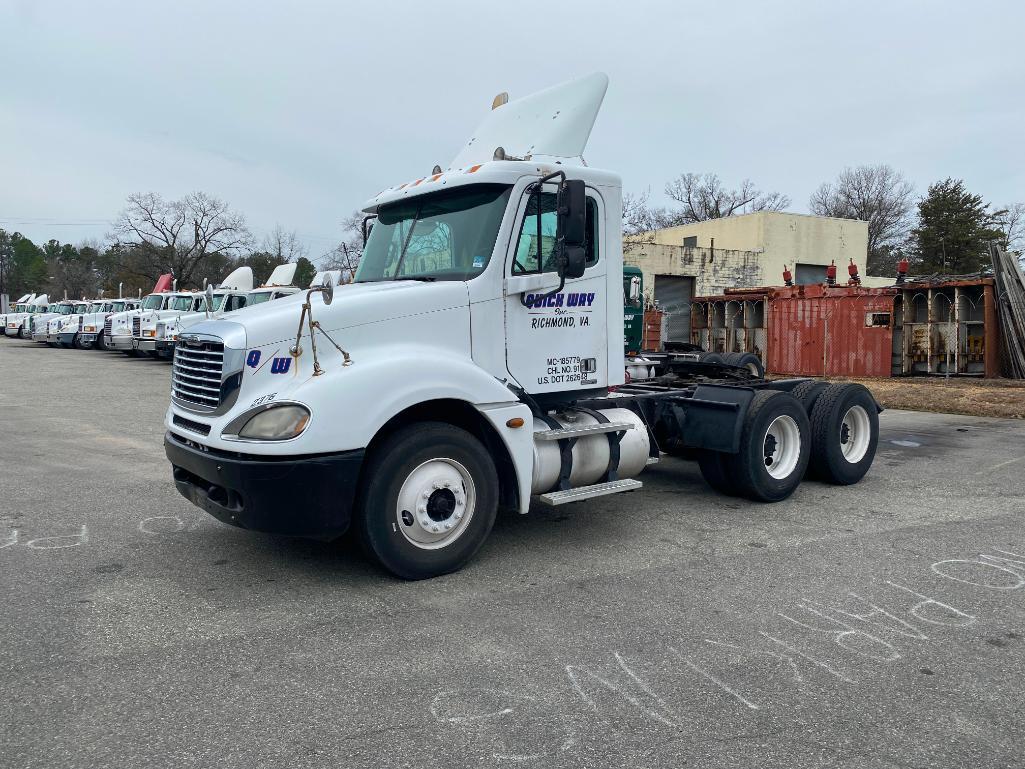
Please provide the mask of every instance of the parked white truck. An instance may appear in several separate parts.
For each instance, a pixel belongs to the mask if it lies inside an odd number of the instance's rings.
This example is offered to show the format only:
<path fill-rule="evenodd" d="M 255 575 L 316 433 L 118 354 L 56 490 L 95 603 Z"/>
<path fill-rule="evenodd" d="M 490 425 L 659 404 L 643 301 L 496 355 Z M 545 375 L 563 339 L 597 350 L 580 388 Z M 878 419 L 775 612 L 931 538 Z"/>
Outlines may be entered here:
<path fill-rule="evenodd" d="M 46 312 L 37 314 L 30 317 L 30 330 L 33 341 L 50 344 L 56 344 L 56 335 L 51 343 L 48 332 L 52 321 L 61 322 L 74 311 L 75 302 L 70 300 L 59 301 L 48 305 Z"/>
<path fill-rule="evenodd" d="M 49 305 L 49 300 L 46 294 L 34 296 L 25 303 L 19 312 L 16 306 L 16 311 L 7 315 L 4 331 L 8 337 L 31 338 L 30 325 L 30 316 L 47 312 Z"/>
<path fill-rule="evenodd" d="M 154 349 L 159 357 L 172 357 L 179 335 L 195 324 L 237 309 L 259 306 L 266 302 L 297 294 L 301 289 L 291 284 L 297 264 L 289 263 L 275 268 L 266 284 L 250 291 L 243 298 L 237 295 L 225 297 L 221 290 L 213 291 L 212 314 L 205 313 L 205 303 L 200 311 L 169 317 L 165 316 L 142 326 L 140 349 Z M 338 270 L 317 272 L 309 287 L 322 285 L 328 277 L 337 282 L 341 274 Z M 143 347 L 148 341 L 151 346 Z"/>
<path fill-rule="evenodd" d="M 111 315 L 105 319 L 103 333 L 103 345 L 105 350 L 120 351 L 129 354 L 134 354 L 133 336 L 136 327 L 141 325 L 141 314 L 149 310 L 166 310 L 176 298 L 193 302 L 195 295 L 190 292 L 165 291 L 149 294 L 142 298 L 140 303 L 136 308 Z"/>
<path fill-rule="evenodd" d="M 253 290 L 253 275 L 251 267 L 243 266 L 230 273 L 212 292 L 209 313 L 207 309 L 207 297 L 201 293 L 191 294 L 188 300 L 182 298 L 176 299 L 165 310 L 147 311 L 140 315 L 138 327 L 133 333 L 133 346 L 135 350 L 147 353 L 154 357 L 169 357 L 173 354 L 175 333 L 169 330 L 177 328 L 184 321 L 185 325 L 210 317 L 219 317 L 225 313 L 245 307 L 248 293 Z"/>
<path fill-rule="evenodd" d="M 141 305 L 141 300 L 121 298 L 109 301 L 109 309 L 105 306 L 98 311 L 88 313 L 82 317 L 82 329 L 78 341 L 80 346 L 85 349 L 95 348 L 102 349 L 105 323 L 107 317 L 124 312 L 137 309 Z"/>
<path fill-rule="evenodd" d="M 35 297 L 32 293 L 21 296 L 16 302 L 9 304 L 7 313 L 0 314 L 0 333 L 6 334 L 7 319 L 9 315 L 24 312 L 28 301 Z"/>
<path fill-rule="evenodd" d="M 58 342 L 59 346 L 68 349 L 78 346 L 78 337 L 82 329 L 82 319 L 87 313 L 100 311 L 104 304 L 103 300 L 76 302 L 72 313 L 62 321 L 59 329 Z"/>
<path fill-rule="evenodd" d="M 366 215 L 376 217 L 353 284 L 312 289 L 256 312 L 242 311 L 195 325 L 178 339 L 164 445 L 177 488 L 185 497 L 223 522 L 249 529 L 320 538 L 335 538 L 352 526 L 367 553 L 400 578 L 426 578 L 461 568 L 485 541 L 500 505 L 526 514 L 533 498 L 554 505 L 640 488 L 637 476 L 665 450 L 692 457 L 715 489 L 761 501 L 783 500 L 797 488 L 810 464 L 821 478 L 841 485 L 856 482 L 870 469 L 878 438 L 878 406 L 869 391 L 857 385 L 822 385 L 804 380 L 766 381 L 742 373 L 730 381 L 678 375 L 676 382 L 624 386 L 620 177 L 585 165 L 581 156 L 608 83 L 600 73 L 508 104 L 501 100 L 447 169 L 391 187 L 366 203 Z"/>

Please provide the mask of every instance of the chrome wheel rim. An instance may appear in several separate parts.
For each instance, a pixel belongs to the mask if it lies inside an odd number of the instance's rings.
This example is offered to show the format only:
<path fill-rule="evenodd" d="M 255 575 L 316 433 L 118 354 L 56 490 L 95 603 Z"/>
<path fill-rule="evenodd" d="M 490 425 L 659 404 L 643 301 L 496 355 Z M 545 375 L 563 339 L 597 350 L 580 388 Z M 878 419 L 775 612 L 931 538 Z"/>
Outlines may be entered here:
<path fill-rule="evenodd" d="M 792 475 L 800 459 L 801 451 L 801 433 L 796 421 L 788 415 L 782 415 L 775 418 L 770 424 L 766 432 L 763 444 L 763 459 L 766 471 L 772 478 L 779 480 L 785 479 Z"/>
<path fill-rule="evenodd" d="M 475 510 L 476 496 L 471 473 L 460 463 L 450 458 L 436 458 L 423 463 L 410 472 L 399 490 L 395 513 L 395 526 L 411 544 L 424 549 L 438 549 L 451 545 L 464 533 Z"/>
<path fill-rule="evenodd" d="M 845 460 L 852 464 L 858 463 L 865 457 L 870 443 L 871 433 L 871 423 L 867 411 L 861 405 L 854 405 L 846 412 L 841 423 L 839 440 L 842 454 Z"/>

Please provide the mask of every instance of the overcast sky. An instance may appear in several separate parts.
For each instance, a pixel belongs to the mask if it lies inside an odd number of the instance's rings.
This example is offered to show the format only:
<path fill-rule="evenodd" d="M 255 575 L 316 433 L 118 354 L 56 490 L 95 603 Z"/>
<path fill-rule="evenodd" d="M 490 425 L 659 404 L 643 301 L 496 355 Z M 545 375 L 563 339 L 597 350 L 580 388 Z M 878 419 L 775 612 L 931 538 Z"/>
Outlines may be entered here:
<path fill-rule="evenodd" d="M 341 219 L 383 188 L 448 164 L 503 89 L 513 98 L 599 69 L 610 75 L 611 85 L 585 155 L 589 163 L 621 173 L 626 191 L 650 190 L 659 204 L 664 183 L 682 171 L 715 172 L 732 186 L 745 178 L 791 196 L 793 211 L 806 211 L 810 192 L 849 164 L 888 163 L 907 175 L 922 192 L 930 182 L 953 175 L 996 205 L 1025 199 L 1025 4 L 1018 2 L 615 2 L 548 0 L 541 2 L 288 2 L 0 0 L 0 227 L 40 240 L 103 239 L 128 193 L 151 190 L 172 198 L 198 189 L 218 196 L 243 212 L 258 238 L 278 224 L 298 232 L 316 258 L 338 241 Z"/>

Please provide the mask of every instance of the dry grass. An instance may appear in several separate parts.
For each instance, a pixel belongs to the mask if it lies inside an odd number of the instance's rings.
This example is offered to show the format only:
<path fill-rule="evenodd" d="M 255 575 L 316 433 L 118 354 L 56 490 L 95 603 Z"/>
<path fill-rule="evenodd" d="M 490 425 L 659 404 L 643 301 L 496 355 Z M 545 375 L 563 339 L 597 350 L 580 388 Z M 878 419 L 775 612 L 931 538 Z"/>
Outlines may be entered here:
<path fill-rule="evenodd" d="M 884 408 L 904 409 L 978 416 L 1025 419 L 1025 381 L 1018 380 L 953 378 L 948 380 L 941 377 L 910 378 L 846 379 L 834 381 L 857 381 L 869 388 Z"/>

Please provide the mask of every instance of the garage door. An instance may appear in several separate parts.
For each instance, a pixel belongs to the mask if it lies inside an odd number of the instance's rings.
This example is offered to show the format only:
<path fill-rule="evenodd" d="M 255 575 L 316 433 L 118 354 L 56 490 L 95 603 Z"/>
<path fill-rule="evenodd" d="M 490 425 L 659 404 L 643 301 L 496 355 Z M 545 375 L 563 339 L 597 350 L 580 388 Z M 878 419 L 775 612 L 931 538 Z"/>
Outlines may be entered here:
<path fill-rule="evenodd" d="M 694 291 L 694 278 L 686 276 L 656 275 L 654 281 L 654 300 L 664 312 L 664 341 L 679 342 L 690 342 L 690 333 L 691 301 Z"/>

